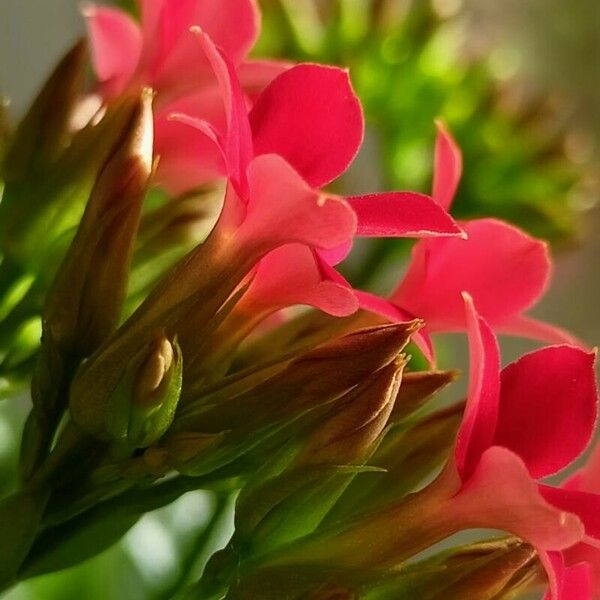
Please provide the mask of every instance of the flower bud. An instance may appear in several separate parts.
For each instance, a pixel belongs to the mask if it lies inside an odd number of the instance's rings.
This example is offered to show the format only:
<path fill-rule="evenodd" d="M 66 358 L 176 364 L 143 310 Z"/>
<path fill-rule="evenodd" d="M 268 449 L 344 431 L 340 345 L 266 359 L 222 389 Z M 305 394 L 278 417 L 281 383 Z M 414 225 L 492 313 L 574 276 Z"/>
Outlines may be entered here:
<path fill-rule="evenodd" d="M 405 362 L 402 357 L 375 373 L 362 384 L 335 402 L 330 408 L 323 424 L 318 424 L 306 441 L 300 435 L 297 443 L 301 448 L 295 459 L 283 473 L 247 488 L 240 494 L 236 515 L 236 533 L 243 538 L 243 545 L 250 553 L 255 547 L 260 553 L 314 532 L 347 487 L 362 469 L 361 466 L 377 445 L 393 407 Z"/>
<path fill-rule="evenodd" d="M 140 98 L 123 137 L 100 172 L 75 237 L 60 267 L 48 296 L 44 311 L 45 333 L 53 338 L 57 345 L 79 355 L 88 355 L 111 333 L 118 323 L 126 290 L 129 270 L 144 197 L 152 167 L 153 120 L 151 107 L 152 95 L 146 90 Z"/>
<path fill-rule="evenodd" d="M 400 357 L 391 364 L 377 372 L 354 390 L 344 399 L 335 403 L 332 417 L 322 425 L 308 438 L 300 455 L 297 460 L 297 465 L 326 464 L 361 464 L 370 454 L 387 424 L 390 415 L 393 409 L 400 386 L 403 370 L 406 363 L 405 357 Z"/>
<path fill-rule="evenodd" d="M 37 166 L 37 171 L 27 170 L 23 172 L 13 167 L 6 175 L 6 183 L 0 208 L 0 250 L 23 269 L 36 273 L 46 281 L 48 272 L 53 273 L 57 267 L 55 254 L 57 246 L 64 247 L 61 235 L 69 241 L 71 233 L 78 225 L 92 189 L 98 177 L 98 173 L 120 142 L 127 137 L 133 116 L 139 109 L 139 99 L 127 96 L 110 106 L 99 121 L 94 121 L 76 133 L 63 136 L 63 141 L 51 150 L 57 155 L 51 163 L 44 159 Z M 10 162 L 14 156 L 9 147 L 5 162 Z M 16 144 L 20 134 L 18 129 L 13 137 Z M 45 132 L 43 120 L 39 127 Z"/>
<path fill-rule="evenodd" d="M 121 139 L 99 175 L 78 229 L 48 293 L 43 311 L 42 347 L 32 380 L 32 398 L 34 406 L 27 445 L 22 448 L 22 471 L 25 478 L 29 477 L 49 447 L 54 431 L 66 406 L 67 386 L 78 363 L 96 349 L 118 325 L 127 285 L 127 279 L 144 196 L 151 170 L 152 152 L 152 128 L 151 95 L 144 91 Z"/>
<path fill-rule="evenodd" d="M 180 408 L 170 434 L 182 432 L 209 435 L 222 434 L 217 445 L 181 467 L 185 474 L 199 476 L 228 465 L 236 475 L 251 473 L 266 460 L 282 442 L 304 431 L 330 411 L 332 403 L 351 390 L 366 377 L 395 361 L 419 322 L 412 324 L 387 325 L 363 330 L 324 344 L 302 355 L 281 363 L 274 373 L 269 365 L 264 369 L 271 374 L 265 378 L 256 374 L 240 379 L 232 376 L 231 386 L 226 383 Z"/>
<path fill-rule="evenodd" d="M 176 340 L 171 341 L 161 333 L 153 342 L 130 361 L 122 375 L 121 380 L 111 396 L 105 417 L 105 432 L 100 432 L 96 425 L 91 433 L 98 434 L 104 433 L 103 437 L 107 438 L 118 447 L 130 450 L 149 446 L 163 436 L 172 423 L 181 392 L 182 380 L 182 357 Z M 73 404 L 71 409 L 74 419 L 86 429 L 90 424 L 86 419 L 85 412 L 85 398 L 82 403 Z"/>

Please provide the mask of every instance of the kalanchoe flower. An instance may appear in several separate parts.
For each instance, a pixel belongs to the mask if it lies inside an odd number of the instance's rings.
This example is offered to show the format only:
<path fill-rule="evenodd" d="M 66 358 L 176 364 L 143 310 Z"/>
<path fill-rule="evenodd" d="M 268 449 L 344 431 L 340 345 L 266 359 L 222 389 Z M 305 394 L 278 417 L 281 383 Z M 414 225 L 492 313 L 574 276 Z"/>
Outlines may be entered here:
<path fill-rule="evenodd" d="M 93 53 L 93 63 L 100 85 L 100 90 L 107 98 L 115 97 L 133 86 L 139 87 L 150 86 L 162 97 L 172 98 L 200 88 L 211 79 L 210 69 L 188 32 L 191 26 L 201 26 L 232 58 L 236 65 L 241 65 L 255 41 L 259 31 L 259 12 L 254 0 L 139 0 L 141 24 L 137 23 L 122 10 L 88 3 L 83 6 L 83 13 L 87 22 Z"/>
<path fill-rule="evenodd" d="M 536 480 L 561 470 L 574 460 L 585 448 L 594 430 L 597 410 L 597 396 L 594 373 L 594 355 L 570 346 L 549 347 L 527 355 L 505 369 L 500 378 L 498 348 L 490 328 L 475 311 L 471 298 L 465 296 L 471 346 L 471 373 L 467 405 L 453 455 L 436 481 L 399 504 L 356 522 L 346 530 L 333 533 L 331 538 L 324 532 L 273 559 L 273 564 L 313 564 L 323 561 L 348 567 L 372 565 L 382 567 L 397 564 L 431 544 L 462 529 L 491 528 L 508 531 L 529 542 L 541 552 L 567 549 L 588 536 L 598 537 L 599 532 L 594 514 L 598 509 L 598 500 L 592 496 L 576 497 L 537 484 Z M 378 540 L 367 555 L 359 550 L 366 539 Z M 541 411 L 546 416 L 542 422 L 538 417 Z M 536 422 L 537 431 L 529 425 Z"/>
<path fill-rule="evenodd" d="M 219 131 L 206 120 L 183 114 L 173 114 L 172 119 L 190 126 L 212 140 L 221 153 L 224 165 L 233 185 L 242 199 L 247 195 L 246 169 L 253 156 L 266 152 L 274 152 L 288 161 L 311 186 L 320 186 L 336 178 L 343 172 L 358 150 L 363 130 L 362 113 L 346 73 L 339 69 L 314 65 L 299 65 L 278 76 L 259 97 L 248 118 L 232 63 L 204 32 L 197 30 L 198 41 L 214 70 L 222 92 L 227 118 L 225 131 Z M 276 250 L 274 256 L 266 256 L 253 274 L 254 280 L 240 304 L 258 305 L 259 311 L 253 313 L 240 307 L 216 336 L 227 341 L 220 354 L 228 354 L 254 326 L 274 312 L 296 302 L 309 304 L 338 316 L 350 314 L 358 308 L 360 299 L 330 265 L 339 262 L 351 249 L 351 239 L 336 247 L 319 249 L 315 252 L 284 247 Z M 346 199 L 357 217 L 357 234 L 369 236 L 393 235 L 398 237 L 461 236 L 462 231 L 432 198 L 411 192 L 387 193 Z M 301 261 L 296 262 L 297 270 L 293 273 L 281 268 L 286 255 L 294 254 L 297 258 L 301 252 Z M 275 282 L 283 292 L 269 298 L 261 289 L 272 289 Z M 306 281 L 315 282 L 308 288 L 303 286 Z M 227 333 L 227 329 L 237 332 L 233 337 Z M 205 370 L 212 370 L 212 364 L 205 364 Z"/>
<path fill-rule="evenodd" d="M 100 86 L 100 92 L 107 101 L 129 90 L 149 86 L 157 91 L 155 153 L 161 157 L 156 178 L 170 193 L 179 194 L 224 175 L 222 162 L 212 143 L 202 134 L 186 131 L 179 125 L 168 120 L 168 115 L 173 112 L 189 112 L 210 123 L 212 127 L 221 130 L 226 120 L 217 86 L 210 65 L 189 29 L 200 26 L 230 58 L 232 67 L 240 78 L 246 102 L 251 102 L 258 92 L 276 75 L 288 67 L 283 62 L 246 59 L 258 35 L 260 18 L 258 7 L 253 0 L 139 0 L 141 19 L 140 25 L 119 9 L 86 4 L 83 11 L 87 21 L 93 54 L 93 64 Z"/>
<path fill-rule="evenodd" d="M 504 222 L 490 218 L 467 221 L 460 224 L 467 239 L 451 238 L 423 239 L 415 245 L 407 271 L 388 301 L 366 292 L 358 292 L 361 307 L 393 321 L 404 320 L 411 315 L 427 320 L 427 329 L 417 341 L 427 358 L 433 359 L 433 348 L 427 333 L 466 331 L 466 323 L 461 294 L 464 290 L 471 295 L 480 313 L 496 332 L 529 338 L 550 343 L 581 344 L 576 338 L 562 329 L 524 314 L 536 304 L 545 292 L 550 282 L 552 266 L 547 244 Z M 442 123 L 438 122 L 438 133 L 436 141 L 433 199 L 449 210 L 461 176 L 462 162 L 460 150 L 450 134 Z"/>

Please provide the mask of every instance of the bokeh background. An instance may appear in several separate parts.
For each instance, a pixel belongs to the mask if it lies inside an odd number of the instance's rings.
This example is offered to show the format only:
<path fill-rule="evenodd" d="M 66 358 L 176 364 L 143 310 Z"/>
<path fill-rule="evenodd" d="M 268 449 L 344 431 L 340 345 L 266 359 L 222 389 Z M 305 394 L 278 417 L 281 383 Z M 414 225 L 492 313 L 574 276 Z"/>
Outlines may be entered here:
<path fill-rule="evenodd" d="M 600 343 L 600 208 L 598 204 L 600 141 L 600 4 L 593 0 L 259 0 L 265 13 L 264 34 L 257 53 L 349 65 L 354 82 L 365 104 L 369 127 L 363 151 L 341 185 L 356 192 L 406 187 L 428 191 L 435 116 L 446 118 L 465 152 L 465 177 L 456 201 L 458 216 L 498 215 L 551 240 L 556 266 L 554 284 L 534 314 L 568 328 L 592 346 Z M 157 599 L 173 597 L 201 570 L 210 549 L 223 543 L 230 506 L 222 504 L 222 526 L 213 531 L 203 526 L 218 497 L 191 492 L 167 509 L 148 515 L 130 531 L 122 543 L 91 562 L 65 572 L 21 585 L 6 596 L 7 600 L 46 599 Z M 56 61 L 84 31 L 76 0 L 2 0 L 0 7 L 0 92 L 10 100 L 9 112 L 15 120 L 20 116 Z M 400 243 L 362 245 L 346 270 L 355 279 L 385 291 L 400 277 L 399 266 L 407 252 L 407 245 Z M 28 403 L 26 394 L 16 401 L 0 401 L 0 492 L 6 491 L 14 476 L 15 449 Z M 464 341 L 450 338 L 442 343 L 441 366 L 465 365 Z M 506 340 L 502 347 L 507 361 L 531 347 L 525 342 Z M 451 392 L 455 398 L 460 394 L 460 386 Z"/>

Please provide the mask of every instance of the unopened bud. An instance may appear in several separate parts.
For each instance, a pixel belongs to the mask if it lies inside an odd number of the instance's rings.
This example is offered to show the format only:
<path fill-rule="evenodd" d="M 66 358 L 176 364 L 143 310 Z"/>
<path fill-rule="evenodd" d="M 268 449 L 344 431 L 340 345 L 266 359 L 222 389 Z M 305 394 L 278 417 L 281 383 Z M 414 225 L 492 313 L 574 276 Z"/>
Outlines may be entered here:
<path fill-rule="evenodd" d="M 49 294 L 44 312 L 44 318 L 48 333 L 58 345 L 78 354 L 86 355 L 92 352 L 113 330 L 117 325 L 126 291 L 129 269 L 144 196 L 151 171 L 153 124 L 151 105 L 152 97 L 149 92 L 144 92 L 124 134 L 100 173 L 87 205 L 76 235 L 59 270 Z"/>
<path fill-rule="evenodd" d="M 257 427 L 259 423 L 274 423 L 319 406 L 323 406 L 344 394 L 375 372 L 395 361 L 413 333 L 420 327 L 420 321 L 407 324 L 384 325 L 361 330 L 322 344 L 313 349 L 282 363 L 281 369 L 270 377 L 245 390 L 240 389 L 240 382 L 236 380 L 232 384 L 237 393 L 233 396 L 227 393 L 226 385 L 206 399 L 202 398 L 200 389 L 196 402 L 191 402 L 182 410 L 177 424 L 177 428 L 206 432 L 213 432 L 227 429 Z M 290 399 L 284 403 L 280 402 L 283 397 Z M 250 378 L 251 384 L 256 380 Z"/>
<path fill-rule="evenodd" d="M 94 422 L 91 414 L 86 413 L 85 397 L 71 397 L 71 412 L 75 420 L 90 433 L 113 442 L 118 447 L 124 447 L 131 450 L 150 446 L 165 434 L 172 423 L 181 392 L 182 380 L 182 359 L 180 350 L 176 341 L 171 341 L 161 334 L 131 360 L 122 373 L 119 383 L 111 396 L 102 422 Z"/>
<path fill-rule="evenodd" d="M 303 450 L 297 461 L 298 465 L 319 464 L 361 464 L 370 454 L 385 428 L 395 403 L 406 360 L 403 356 L 392 363 L 375 373 L 340 401 L 336 402 L 333 408 L 333 416 L 313 433 L 306 442 Z"/>

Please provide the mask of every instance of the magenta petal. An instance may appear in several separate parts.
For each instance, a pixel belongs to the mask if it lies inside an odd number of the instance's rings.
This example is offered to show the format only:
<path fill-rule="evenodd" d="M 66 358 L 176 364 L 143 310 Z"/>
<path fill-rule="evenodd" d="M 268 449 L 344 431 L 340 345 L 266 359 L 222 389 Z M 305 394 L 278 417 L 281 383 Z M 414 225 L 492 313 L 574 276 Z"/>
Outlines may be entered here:
<path fill-rule="evenodd" d="M 512 226 L 493 219 L 480 219 L 461 224 L 469 239 L 443 238 L 422 240 L 415 246 L 408 272 L 392 297 L 393 301 L 412 313 L 425 319 L 432 331 L 461 331 L 465 329 L 465 319 L 461 292 L 466 291 L 471 295 L 479 313 L 494 328 L 500 328 L 535 303 L 546 289 L 551 267 L 546 245 Z"/>
<path fill-rule="evenodd" d="M 176 95 L 196 90 L 205 80 L 210 70 L 189 30 L 193 27 L 200 27 L 226 55 L 233 64 L 239 64 L 245 57 L 255 41 L 259 27 L 259 13 L 255 2 L 251 0 L 142 0 L 142 26 L 144 34 L 144 47 L 143 66 L 152 82 L 171 99 Z"/>
<path fill-rule="evenodd" d="M 293 64 L 285 61 L 271 60 L 248 60 L 239 65 L 237 72 L 244 93 L 251 99 L 253 104 L 264 89 L 264 88 L 272 82 L 277 76 L 291 68 Z"/>
<path fill-rule="evenodd" d="M 216 76 L 223 98 L 227 123 L 227 131 L 223 138 L 223 146 L 227 165 L 230 176 L 240 187 L 243 192 L 246 188 L 246 170 L 253 155 L 251 132 L 245 102 L 234 67 L 224 54 L 215 46 L 210 37 L 198 29 L 194 29 L 202 48 Z"/>
<path fill-rule="evenodd" d="M 324 260 L 330 265 L 335 266 L 342 262 L 350 253 L 352 249 L 353 245 L 353 240 L 349 240 L 344 243 L 332 249 L 326 250 L 320 250 L 319 253 Z"/>
<path fill-rule="evenodd" d="M 561 552 L 548 552 L 538 551 L 539 557 L 546 571 L 548 578 L 549 589 L 543 600 L 591 600 L 596 597 L 592 592 L 592 571 L 590 565 L 584 562 L 575 563 L 570 566 L 566 566 L 565 561 Z"/>
<path fill-rule="evenodd" d="M 249 200 L 246 218 L 239 232 L 240 241 L 253 247 L 272 249 L 278 246 L 289 243 L 301 243 L 320 249 L 331 249 L 345 243 L 352 238 L 356 227 L 356 219 L 352 210 L 343 199 L 324 195 L 313 190 L 292 167 L 278 155 L 263 155 L 254 159 L 248 170 L 249 192 Z"/>
<path fill-rule="evenodd" d="M 600 541 L 600 495 L 582 491 L 571 490 L 544 485 L 539 485 L 540 492 L 548 502 L 560 509 L 578 516 L 584 524 L 585 528 L 586 537 L 590 537 Z"/>
<path fill-rule="evenodd" d="M 434 177 L 433 186 L 433 199 L 446 210 L 450 208 L 456 192 L 462 173 L 462 155 L 460 149 L 445 126 L 440 120 L 436 122 L 438 132 L 436 140 Z"/>
<path fill-rule="evenodd" d="M 598 401 L 594 371 L 595 355 L 571 346 L 551 346 L 528 354 L 505 368 L 501 375 L 501 394 L 495 442 L 514 451 L 524 460 L 533 476 L 539 478 L 555 473 L 569 464 L 583 452 L 590 440 L 596 424 Z"/>
<path fill-rule="evenodd" d="M 259 97 L 250 114 L 256 154 L 276 153 L 282 156 L 315 188 L 321 187 L 338 177 L 348 166 L 357 153 L 363 137 L 363 118 L 360 104 L 352 89 L 347 72 L 339 68 L 309 64 L 302 64 L 289 69 L 274 79 Z"/>
<path fill-rule="evenodd" d="M 86 20 L 92 52 L 92 61 L 95 73 L 102 86 L 103 94 L 110 97 L 116 96 L 126 88 L 136 70 L 142 50 L 142 42 L 141 33 L 137 24 L 127 14 L 120 10 L 85 3 L 81 9 Z"/>
<path fill-rule="evenodd" d="M 505 448 L 494 446 L 484 452 L 479 463 L 472 475 L 465 483 L 453 500 L 455 504 L 449 508 L 449 518 L 453 518 L 460 522 L 463 528 L 491 528 L 511 532 L 541 550 L 562 550 L 574 545 L 584 537 L 584 527 L 580 519 L 575 515 L 556 508 L 544 499 L 522 460 L 516 454 Z"/>
<path fill-rule="evenodd" d="M 226 128 L 223 103 L 216 85 L 167 105 L 165 109 L 156 113 L 155 120 L 155 152 L 159 159 L 156 177 L 157 182 L 171 194 L 179 194 L 227 175 L 224 147 L 220 132 L 224 132 Z"/>
<path fill-rule="evenodd" d="M 358 310 L 358 303 L 350 287 L 332 280 L 328 273 L 323 272 L 318 258 L 312 250 L 306 246 L 298 244 L 289 244 L 272 251 L 261 260 L 257 268 L 251 285 L 244 297 L 243 302 L 252 304 L 254 312 L 268 312 L 295 305 L 305 305 L 314 307 L 334 316 L 341 317 L 350 315 Z"/>
<path fill-rule="evenodd" d="M 555 325 L 523 315 L 518 315 L 497 328 L 500 334 L 502 333 L 536 340 L 550 344 L 568 344 L 586 348 L 585 343 L 569 332 Z"/>
<path fill-rule="evenodd" d="M 470 476 L 477 467 L 481 456 L 493 443 L 497 417 L 500 385 L 499 373 L 500 369 L 499 349 L 494 335 L 488 324 L 477 313 L 471 297 L 467 293 L 463 293 L 467 322 L 467 329 L 469 341 L 470 371 L 466 408 L 457 437 L 455 449 L 455 460 L 458 471 L 463 481 Z"/>
<path fill-rule="evenodd" d="M 357 235 L 367 237 L 421 237 L 464 236 L 463 231 L 444 209 L 437 204 L 428 196 L 414 192 L 390 192 L 346 198 L 356 212 L 358 220 Z"/>

